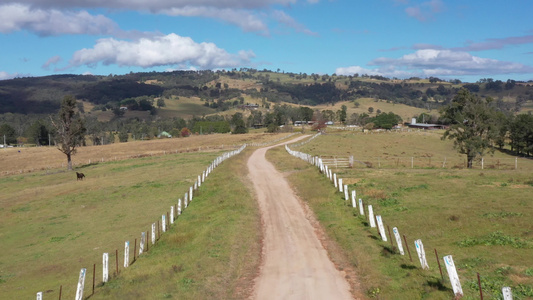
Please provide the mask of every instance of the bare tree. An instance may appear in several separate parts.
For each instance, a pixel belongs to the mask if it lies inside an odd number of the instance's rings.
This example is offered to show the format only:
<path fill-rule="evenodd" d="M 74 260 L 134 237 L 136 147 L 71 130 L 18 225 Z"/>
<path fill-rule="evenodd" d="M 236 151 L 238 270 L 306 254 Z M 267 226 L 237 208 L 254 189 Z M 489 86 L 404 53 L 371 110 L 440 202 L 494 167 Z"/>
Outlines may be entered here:
<path fill-rule="evenodd" d="M 76 106 L 76 99 L 72 96 L 65 96 L 62 101 L 60 109 L 57 116 L 55 119 L 51 117 L 51 122 L 57 133 L 56 140 L 57 138 L 58 149 L 67 156 L 67 169 L 72 171 L 72 162 L 71 157 L 76 151 L 76 147 L 82 144 L 83 142 L 86 130 L 84 123 L 79 114 L 75 112 Z"/>

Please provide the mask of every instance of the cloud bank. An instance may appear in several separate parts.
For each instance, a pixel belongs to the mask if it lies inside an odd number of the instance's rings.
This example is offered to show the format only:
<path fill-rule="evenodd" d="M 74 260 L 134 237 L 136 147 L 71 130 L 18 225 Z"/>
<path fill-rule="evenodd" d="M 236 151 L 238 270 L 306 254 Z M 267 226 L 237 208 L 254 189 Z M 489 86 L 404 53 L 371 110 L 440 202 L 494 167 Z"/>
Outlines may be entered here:
<path fill-rule="evenodd" d="M 275 10 L 268 13 L 272 6 L 277 5 L 288 6 L 301 2 L 316 3 L 320 0 L 223 0 L 153 0 L 149 1 L 133 0 L 46 0 L 25 0 L 11 1 L 7 0 L 0 8 L 0 32 L 4 33 L 21 30 L 28 30 L 40 35 L 79 34 L 103 34 L 112 35 L 119 32 L 117 23 L 101 15 L 92 15 L 83 9 L 106 8 L 121 11 L 136 11 L 173 16 L 211 18 L 240 27 L 244 32 L 255 32 L 262 35 L 269 35 L 267 21 L 274 21 L 293 29 L 297 32 L 314 35 L 314 33 L 283 12 Z"/>
<path fill-rule="evenodd" d="M 14 4 L 0 5 L 0 33 L 8 33 L 16 31 L 25 30 L 32 31 L 39 35 L 43 36 L 67 34 L 88 34 L 92 35 L 103 34 L 111 34 L 118 31 L 118 25 L 108 18 L 102 15 L 92 15 L 85 11 L 74 12 L 72 11 L 62 11 L 54 9 L 47 10 L 30 8 L 28 5 Z"/>
<path fill-rule="evenodd" d="M 100 63 L 104 65 L 133 66 L 147 68 L 159 66 L 178 66 L 181 68 L 197 67 L 201 69 L 210 69 L 235 67 L 249 64 L 251 59 L 256 55 L 250 51 L 241 51 L 236 54 L 231 54 L 212 43 L 197 43 L 188 37 L 184 37 L 174 34 L 170 34 L 165 36 L 158 36 L 150 38 L 144 38 L 134 41 L 119 40 L 112 38 L 107 38 L 98 40 L 93 48 L 76 51 L 71 58 L 67 67 L 62 69 L 68 69 L 84 65 L 89 66 L 95 66 Z"/>
<path fill-rule="evenodd" d="M 415 76 L 456 76 L 492 74 L 496 75 L 509 74 L 523 74 L 533 72 L 533 67 L 521 64 L 474 56 L 464 51 L 459 51 L 436 49 L 422 49 L 398 58 L 387 58 L 383 57 L 372 60 L 368 65 L 376 68 L 366 68 L 358 66 L 341 67 L 336 69 L 336 74 L 347 75 L 360 74 L 377 75 L 404 78 Z"/>

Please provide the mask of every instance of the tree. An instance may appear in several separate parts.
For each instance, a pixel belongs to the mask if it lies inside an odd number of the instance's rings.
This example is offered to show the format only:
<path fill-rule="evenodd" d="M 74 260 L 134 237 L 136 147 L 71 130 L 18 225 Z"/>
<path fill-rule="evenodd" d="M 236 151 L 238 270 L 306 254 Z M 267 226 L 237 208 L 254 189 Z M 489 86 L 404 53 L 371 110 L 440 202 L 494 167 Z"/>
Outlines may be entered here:
<path fill-rule="evenodd" d="M 368 110 L 369 113 L 372 114 L 374 110 L 374 108 L 373 107 L 369 107 Z"/>
<path fill-rule="evenodd" d="M 231 121 L 231 123 L 234 127 L 233 134 L 241 134 L 249 132 L 244 121 L 242 113 L 236 113 L 232 116 Z"/>
<path fill-rule="evenodd" d="M 160 97 L 157 101 L 157 105 L 159 108 L 167 106 L 166 105 L 164 98 Z"/>
<path fill-rule="evenodd" d="M 114 109 L 112 110 L 115 117 L 119 118 L 123 116 L 124 116 L 125 112 L 125 110 L 120 108 L 121 107 L 114 107 L 116 108 L 112 108 Z"/>
<path fill-rule="evenodd" d="M 49 131 L 45 124 L 40 120 L 36 120 L 30 127 L 26 129 L 26 137 L 28 137 L 30 141 L 32 141 L 37 145 L 48 145 L 49 141 Z"/>
<path fill-rule="evenodd" d="M 513 118 L 509 125 L 509 136 L 511 148 L 517 155 L 524 154 L 530 155 L 533 151 L 533 115 L 525 114 L 519 114 Z"/>
<path fill-rule="evenodd" d="M 467 167 L 472 169 L 472 163 L 477 156 L 482 156 L 487 152 L 494 152 L 492 146 L 498 134 L 498 120 L 495 116 L 496 110 L 491 106 L 492 98 L 483 99 L 471 93 L 466 89 L 461 89 L 448 105 L 441 110 L 441 116 L 444 122 L 451 124 L 445 132 L 442 139 L 450 139 L 454 140 L 454 147 L 462 154 L 466 154 L 467 158 Z"/>
<path fill-rule="evenodd" d="M 346 105 L 342 105 L 340 110 L 337 111 L 338 120 L 342 123 L 344 124 L 346 122 L 347 114 L 347 107 Z"/>
<path fill-rule="evenodd" d="M 191 135 L 191 131 L 186 127 L 184 127 L 182 128 L 180 133 L 182 137 L 189 137 Z"/>
<path fill-rule="evenodd" d="M 84 140 L 86 130 L 84 123 L 79 114 L 75 112 L 76 104 L 76 99 L 72 96 L 65 96 L 63 99 L 56 119 L 51 118 L 51 122 L 57 133 L 58 149 L 67 156 L 67 169 L 72 171 L 72 163 L 71 156 L 76 153 L 76 147 L 82 144 Z"/>
<path fill-rule="evenodd" d="M 4 136 L 5 138 L 5 143 L 8 145 L 13 144 L 17 142 L 15 129 L 8 124 L 6 123 L 5 123 L 0 126 L 0 143 L 4 145 Z"/>
<path fill-rule="evenodd" d="M 127 131 L 123 129 L 123 130 L 120 131 L 118 135 L 119 139 L 119 142 L 127 142 L 129 136 Z"/>

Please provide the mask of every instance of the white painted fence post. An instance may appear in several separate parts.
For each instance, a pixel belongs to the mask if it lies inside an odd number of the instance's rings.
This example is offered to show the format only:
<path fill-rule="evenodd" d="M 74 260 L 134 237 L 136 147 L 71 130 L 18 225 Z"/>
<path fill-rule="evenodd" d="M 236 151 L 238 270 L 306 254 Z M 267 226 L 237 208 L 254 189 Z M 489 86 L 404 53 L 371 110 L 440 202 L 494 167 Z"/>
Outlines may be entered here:
<path fill-rule="evenodd" d="M 103 259 L 102 257 L 103 267 L 103 282 L 106 283 L 108 282 L 109 276 L 109 254 L 107 253 L 103 253 Z"/>
<path fill-rule="evenodd" d="M 170 209 L 170 224 L 173 224 L 174 222 L 174 206 L 171 206 Z"/>
<path fill-rule="evenodd" d="M 349 200 L 350 198 L 349 199 L 349 194 L 347 185 L 344 185 L 344 191 L 345 201 Z"/>
<path fill-rule="evenodd" d="M 340 193 L 343 193 L 343 180 L 342 178 L 338 178 L 338 182 L 339 190 Z"/>
<path fill-rule="evenodd" d="M 166 232 L 166 216 L 164 213 L 162 216 L 162 231 L 163 233 Z"/>
<path fill-rule="evenodd" d="M 146 234 L 147 233 L 143 232 L 142 231 L 141 236 L 139 250 L 139 257 L 142 253 L 143 254 L 144 249 L 146 241 Z"/>
<path fill-rule="evenodd" d="M 188 193 L 185 193 L 184 198 L 184 208 L 187 208 L 188 206 Z"/>
<path fill-rule="evenodd" d="M 379 231 L 383 241 L 388 241 L 386 233 L 384 229 L 384 227 L 381 215 L 376 215 L 376 219 L 378 224 Z"/>
<path fill-rule="evenodd" d="M 193 198 L 193 189 L 191 186 L 189 189 L 189 202 L 192 202 Z"/>
<path fill-rule="evenodd" d="M 201 187 L 202 179 L 201 181 L 201 177 L 202 176 L 198 175 L 198 180 L 197 178 L 198 186 L 199 187 Z"/>
<path fill-rule="evenodd" d="M 422 269 L 429 270 L 429 267 L 427 262 L 423 244 L 421 240 L 422 239 L 419 239 L 414 241 L 417 252 L 421 265 Z"/>
<path fill-rule="evenodd" d="M 369 223 L 371 228 L 375 228 L 376 226 L 374 218 L 373 210 L 373 206 L 372 205 L 368 205 L 368 211 L 369 219 Z"/>
<path fill-rule="evenodd" d="M 198 181 L 195 181 L 194 184 L 194 190 L 197 190 L 198 188 Z"/>
<path fill-rule="evenodd" d="M 452 287 L 455 295 L 461 297 L 463 296 L 463 293 L 459 278 L 454 263 L 453 259 L 451 255 L 449 255 L 443 257 Z"/>
<path fill-rule="evenodd" d="M 356 191 L 354 190 L 352 190 L 352 207 L 355 208 L 356 208 Z"/>
<path fill-rule="evenodd" d="M 359 205 L 360 215 L 364 215 L 364 213 L 363 202 L 361 198 L 359 198 Z"/>
<path fill-rule="evenodd" d="M 125 242 L 124 257 L 124 268 L 127 268 L 129 265 L 129 241 L 127 241 Z"/>
<path fill-rule="evenodd" d="M 82 268 L 80 271 L 79 280 L 77 285 L 76 300 L 83 300 L 84 285 L 86 273 L 86 268 Z"/>
<path fill-rule="evenodd" d="M 178 204 L 178 210 L 177 212 L 178 216 L 181 215 L 182 211 L 182 201 L 183 200 L 179 199 Z"/>
<path fill-rule="evenodd" d="M 513 300 L 511 288 L 509 287 L 503 287 L 502 290 L 502 292 L 504 300 Z"/>
<path fill-rule="evenodd" d="M 403 247 L 401 238 L 398 230 L 397 227 L 393 227 L 393 232 L 395 236 L 396 242 L 401 255 L 405 255 Z"/>
<path fill-rule="evenodd" d="M 43 292 L 38 292 L 36 295 L 36 299 L 38 300 L 42 300 L 43 294 Z"/>
<path fill-rule="evenodd" d="M 337 175 L 336 173 L 333 174 L 333 178 L 335 189 L 336 189 L 338 188 Z"/>
<path fill-rule="evenodd" d="M 156 223 L 152 223 L 151 234 L 151 239 L 152 245 L 155 244 L 155 239 L 156 227 Z"/>

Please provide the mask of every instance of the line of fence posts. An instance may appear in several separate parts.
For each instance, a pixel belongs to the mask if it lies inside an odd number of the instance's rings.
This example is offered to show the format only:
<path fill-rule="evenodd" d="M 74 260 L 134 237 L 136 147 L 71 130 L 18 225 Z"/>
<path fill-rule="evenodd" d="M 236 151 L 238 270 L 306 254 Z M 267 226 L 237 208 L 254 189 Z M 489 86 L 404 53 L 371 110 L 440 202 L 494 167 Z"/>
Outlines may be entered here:
<path fill-rule="evenodd" d="M 379 168 L 388 168 L 392 167 L 397 168 L 403 167 L 418 168 L 437 168 L 439 167 L 443 169 L 448 168 L 467 168 L 467 163 L 466 159 L 455 159 L 455 161 L 451 161 L 446 157 L 442 158 L 442 164 L 436 158 L 431 156 L 423 157 L 366 157 L 355 159 L 353 155 L 349 156 L 320 156 L 320 158 L 324 164 L 336 169 L 341 168 L 353 168 L 355 162 L 362 166 L 369 168 L 376 166 Z M 486 158 L 482 157 L 479 161 L 479 167 L 483 170 L 487 168 L 492 169 L 518 169 L 518 157 L 506 159 L 495 158 L 492 160 L 492 164 L 488 164 Z M 502 159 L 508 161 L 507 163 L 502 163 Z"/>
<path fill-rule="evenodd" d="M 185 208 L 193 201 L 193 191 L 196 191 L 207 178 L 212 171 L 227 159 L 242 152 L 248 146 L 245 144 L 237 149 L 223 154 L 215 159 L 202 174 L 198 176 L 194 186 L 189 187 L 189 192 L 185 194 Z M 164 233 L 168 227 L 182 214 L 181 200 L 180 198 L 176 206 L 177 212 L 174 216 L 174 206 L 171 206 L 171 211 L 162 215 L 161 220 L 161 228 Z M 79 276 L 76 291 L 76 300 L 84 300 L 85 281 L 87 270 L 86 268 L 81 268 Z M 136 255 L 137 239 L 135 238 L 133 254 L 133 261 L 130 262 L 130 242 L 126 240 L 124 246 L 124 268 L 128 268 L 132 264 L 136 262 Z M 102 258 L 102 286 L 109 282 L 109 253 L 103 253 Z M 141 233 L 139 252 L 139 256 L 149 250 L 149 243 L 146 242 L 149 231 Z M 151 223 L 151 239 L 152 245 L 156 244 L 156 223 Z M 94 295 L 96 283 L 96 262 L 93 266 L 93 273 L 92 292 L 91 296 Z M 115 276 L 119 276 L 119 261 L 118 248 L 115 252 L 116 271 Z M 36 300 L 43 300 L 43 292 L 36 292 Z M 160 238 L 159 218 L 157 224 L 157 240 L 161 239 Z M 59 296 L 59 300 L 61 300 L 63 286 L 60 284 Z M 146 251 L 144 248 L 146 245 Z"/>
<path fill-rule="evenodd" d="M 163 150 L 162 152 L 152 153 L 149 154 L 150 158 L 156 155 L 165 155 L 174 153 L 193 152 L 198 152 L 202 150 L 201 146 L 193 149 L 186 148 L 186 150 Z M 107 159 L 107 161 L 114 161 L 127 159 L 140 158 L 148 156 L 148 155 L 144 154 L 135 154 L 119 157 L 115 156 Z M 32 168 L 30 169 L 19 169 L 17 173 L 17 171 L 4 171 L 0 174 L 6 175 L 19 173 L 20 174 L 28 172 L 33 172 L 37 169 Z M 99 162 L 103 163 L 106 162 L 106 158 L 102 157 L 98 159 L 94 159 L 90 158 L 87 160 L 87 164 L 90 165 L 94 162 L 98 163 Z M 59 164 L 53 167 L 51 166 L 40 167 L 36 170 L 49 170 L 53 168 L 58 168 Z M 73 162 L 73 166 L 82 165 L 84 163 L 79 163 Z M 223 144 L 220 148 L 215 147 L 212 149 L 225 149 Z M 62 162 L 60 167 L 63 168 L 65 167 L 65 163 Z M 209 145 L 204 147 L 206 150 L 210 149 Z M 236 145 L 227 145 L 225 146 L 236 147 Z"/>
<path fill-rule="evenodd" d="M 335 189 L 344 194 L 344 201 L 349 200 L 347 194 L 347 185 L 342 186 L 343 178 L 338 178 L 336 173 L 331 174 L 331 170 L 319 157 L 292 150 L 286 144 L 285 148 L 288 153 L 309 163 L 318 168 L 321 173 L 334 183 Z M 442 258 L 447 271 L 450 283 L 455 297 L 461 297 L 464 295 L 456 268 L 451 254 Z M 368 225 L 372 228 L 377 227 L 377 235 L 380 236 L 383 242 L 387 242 L 387 236 L 385 232 L 383 218 L 379 215 L 374 215 L 373 205 L 367 205 L 368 215 L 367 219 Z M 426 256 L 424 246 L 421 239 L 414 240 L 414 242 L 421 267 L 424 271 L 430 269 Z M 398 229 L 395 226 L 393 229 L 395 236 L 397 246 L 401 255 L 405 255 L 402 243 Z M 502 292 L 504 300 L 512 300 L 511 287 L 503 287 Z M 442 281 L 444 281 L 444 277 L 438 253 L 436 248 L 434 248 L 435 255 Z M 360 216 L 365 217 L 364 208 L 364 204 L 361 198 L 359 198 L 359 210 Z M 409 248 L 406 236 L 402 235 L 411 263 L 413 260 Z M 352 208 L 356 209 L 356 203 L 355 199 L 357 194 L 356 190 L 352 190 Z M 481 299 L 483 299 L 482 287 L 479 273 L 477 273 L 479 290 Z M 394 246 L 389 225 L 387 225 L 390 240 L 392 247 L 392 252 L 396 252 Z"/>

